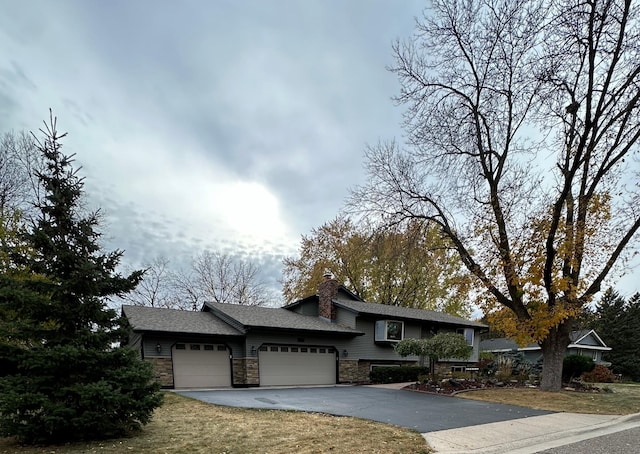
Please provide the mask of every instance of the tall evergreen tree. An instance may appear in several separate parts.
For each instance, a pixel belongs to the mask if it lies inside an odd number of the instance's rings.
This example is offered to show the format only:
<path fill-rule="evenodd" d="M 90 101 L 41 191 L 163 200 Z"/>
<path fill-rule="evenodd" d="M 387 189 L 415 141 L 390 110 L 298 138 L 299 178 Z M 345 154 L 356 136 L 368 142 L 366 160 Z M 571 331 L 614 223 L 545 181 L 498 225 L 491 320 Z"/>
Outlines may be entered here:
<path fill-rule="evenodd" d="M 607 345 L 613 349 L 609 352 L 605 352 L 604 359 L 611 362 L 613 371 L 635 381 L 640 381 L 640 357 L 638 353 L 640 349 L 640 339 L 637 334 L 640 330 L 640 294 L 637 293 L 627 300 L 620 296 L 617 292 L 610 288 L 604 294 L 596 309 L 596 318 L 593 327 Z"/>
<path fill-rule="evenodd" d="M 153 410 L 161 404 L 161 396 L 149 365 L 138 360 L 131 349 L 114 346 L 121 336 L 120 321 L 115 311 L 107 306 L 108 297 L 125 294 L 135 288 L 141 277 L 141 271 L 123 277 L 115 271 L 123 252 L 104 253 L 99 243 L 99 212 L 85 213 L 82 207 L 83 181 L 72 167 L 72 157 L 62 154 L 60 141 L 65 135 L 56 133 L 56 119 L 52 117 L 43 132 L 45 138 L 39 145 L 47 166 L 36 174 L 44 190 L 44 197 L 36 203 L 37 215 L 22 240 L 29 248 L 13 248 L 10 260 L 0 276 L 0 322 L 0 364 L 7 366 L 0 371 L 0 435 L 13 436 L 26 443 L 43 443 L 115 437 L 139 428 L 150 420 Z M 20 327 L 9 332 L 6 328 L 14 325 Z"/>

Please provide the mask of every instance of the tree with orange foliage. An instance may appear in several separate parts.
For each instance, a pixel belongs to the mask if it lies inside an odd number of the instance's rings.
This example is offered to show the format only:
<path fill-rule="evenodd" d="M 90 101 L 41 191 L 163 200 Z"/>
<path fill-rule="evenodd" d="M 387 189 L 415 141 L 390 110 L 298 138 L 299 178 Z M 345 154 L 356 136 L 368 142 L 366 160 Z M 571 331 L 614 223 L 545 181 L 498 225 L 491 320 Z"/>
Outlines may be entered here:
<path fill-rule="evenodd" d="M 283 294 L 288 302 L 314 294 L 323 278 L 325 271 L 330 270 L 338 281 L 343 283 L 363 300 L 391 305 L 443 311 L 458 316 L 469 316 L 471 308 L 469 293 L 471 286 L 471 277 L 450 244 L 441 238 L 435 228 L 423 225 L 419 222 L 410 223 L 404 228 L 379 229 L 356 224 L 347 217 L 339 217 L 313 230 L 311 235 L 302 237 L 298 256 L 284 258 L 283 283 Z"/>

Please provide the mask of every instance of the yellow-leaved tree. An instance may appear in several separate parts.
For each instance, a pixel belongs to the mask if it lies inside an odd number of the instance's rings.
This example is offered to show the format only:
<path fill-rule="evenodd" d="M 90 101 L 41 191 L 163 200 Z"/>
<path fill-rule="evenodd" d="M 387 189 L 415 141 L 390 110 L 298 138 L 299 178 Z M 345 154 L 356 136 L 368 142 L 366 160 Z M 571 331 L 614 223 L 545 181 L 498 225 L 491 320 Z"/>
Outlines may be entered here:
<path fill-rule="evenodd" d="M 471 277 L 448 240 L 441 238 L 437 229 L 417 221 L 408 223 L 405 227 L 378 228 L 356 224 L 347 217 L 341 216 L 313 230 L 311 235 L 302 237 L 298 256 L 285 258 L 284 263 L 283 295 L 288 302 L 315 294 L 326 270 L 330 270 L 338 281 L 346 284 L 351 291 L 364 300 L 383 304 L 441 311 L 460 316 L 469 316 L 471 309 L 469 291 L 471 287 Z"/>

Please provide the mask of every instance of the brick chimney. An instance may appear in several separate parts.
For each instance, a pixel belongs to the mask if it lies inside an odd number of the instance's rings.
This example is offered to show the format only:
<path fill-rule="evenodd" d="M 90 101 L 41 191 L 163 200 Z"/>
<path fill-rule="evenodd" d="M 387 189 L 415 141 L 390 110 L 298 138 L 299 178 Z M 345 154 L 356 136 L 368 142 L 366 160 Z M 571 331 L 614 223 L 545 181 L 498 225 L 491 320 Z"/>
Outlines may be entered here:
<path fill-rule="evenodd" d="M 326 271 L 324 272 L 323 279 L 318 288 L 319 304 L 319 316 L 328 320 L 335 321 L 336 317 L 336 310 L 332 303 L 332 299 L 336 297 L 338 292 L 338 282 L 335 280 L 330 272 Z"/>

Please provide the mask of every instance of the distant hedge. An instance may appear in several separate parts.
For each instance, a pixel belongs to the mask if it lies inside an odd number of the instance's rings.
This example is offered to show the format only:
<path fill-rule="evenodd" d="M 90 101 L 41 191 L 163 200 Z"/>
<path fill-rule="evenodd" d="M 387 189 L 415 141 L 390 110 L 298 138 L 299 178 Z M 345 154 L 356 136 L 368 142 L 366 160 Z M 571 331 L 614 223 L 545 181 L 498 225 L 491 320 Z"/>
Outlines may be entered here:
<path fill-rule="evenodd" d="M 595 367 L 595 362 L 589 357 L 576 354 L 566 355 L 563 361 L 563 369 L 562 374 L 564 382 L 568 383 L 574 378 L 580 377 L 583 373 L 592 371 Z"/>
<path fill-rule="evenodd" d="M 393 366 L 389 367 L 376 367 L 371 370 L 370 375 L 370 381 L 373 383 L 399 383 L 404 382 L 417 381 L 419 375 L 425 375 L 429 373 L 429 367 L 413 366 Z"/>

